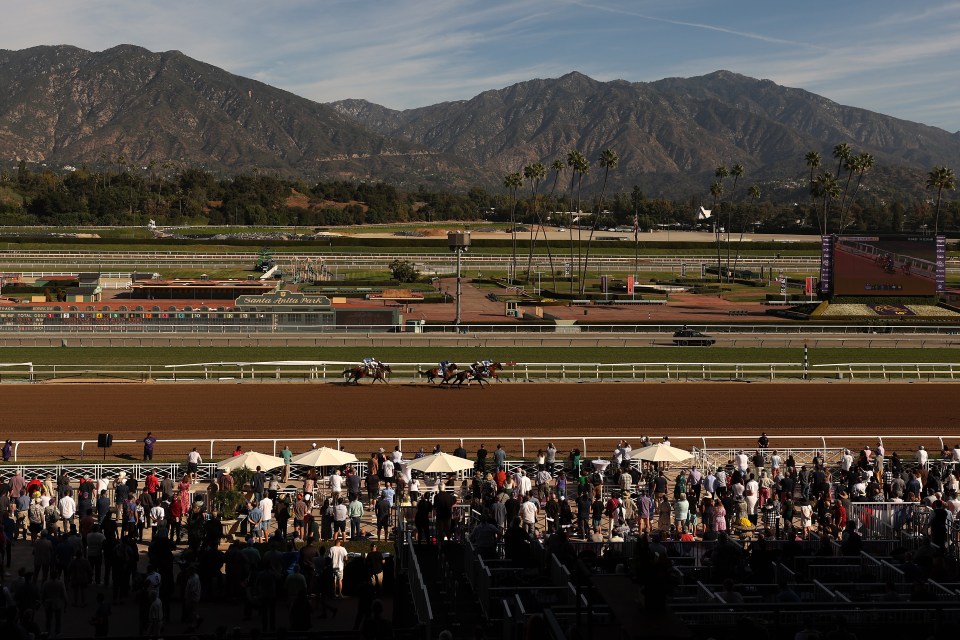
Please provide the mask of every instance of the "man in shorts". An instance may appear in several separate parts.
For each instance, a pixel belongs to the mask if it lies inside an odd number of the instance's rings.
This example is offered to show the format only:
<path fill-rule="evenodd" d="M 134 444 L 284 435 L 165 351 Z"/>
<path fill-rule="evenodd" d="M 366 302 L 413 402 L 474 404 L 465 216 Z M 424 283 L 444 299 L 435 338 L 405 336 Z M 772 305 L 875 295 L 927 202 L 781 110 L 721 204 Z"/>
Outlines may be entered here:
<path fill-rule="evenodd" d="M 192 451 L 187 454 L 187 468 L 191 483 L 195 483 L 197 480 L 197 475 L 199 464 L 203 461 L 196 447 L 193 447 Z"/>
<path fill-rule="evenodd" d="M 342 598 L 342 583 L 345 563 L 348 555 L 346 549 L 342 547 L 342 541 L 338 537 L 335 542 L 335 546 L 331 548 L 328 552 L 332 564 L 335 586 L 335 598 Z"/>

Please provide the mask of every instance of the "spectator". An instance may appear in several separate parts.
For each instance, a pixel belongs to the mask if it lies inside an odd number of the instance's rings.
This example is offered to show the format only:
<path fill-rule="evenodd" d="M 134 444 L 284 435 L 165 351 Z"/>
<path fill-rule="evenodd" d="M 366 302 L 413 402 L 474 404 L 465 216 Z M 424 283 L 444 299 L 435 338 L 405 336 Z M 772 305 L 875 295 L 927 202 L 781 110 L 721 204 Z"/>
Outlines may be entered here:
<path fill-rule="evenodd" d="M 283 472 L 281 482 L 286 484 L 289 480 L 292 461 L 292 451 L 285 444 L 281 452 L 281 456 L 284 462 L 283 465 Z"/>
<path fill-rule="evenodd" d="M 143 461 L 153 461 L 154 449 L 157 439 L 153 436 L 151 432 L 148 432 L 143 440 Z"/>
<path fill-rule="evenodd" d="M 335 588 L 335 598 L 342 598 L 343 580 L 344 570 L 347 558 L 347 553 L 346 549 L 342 547 L 342 541 L 337 539 L 334 546 L 328 552 L 332 565 Z"/>
<path fill-rule="evenodd" d="M 2 448 L 2 458 L 4 463 L 9 462 L 12 455 L 13 450 L 12 441 L 9 439 L 7 439 L 4 444 Z"/>

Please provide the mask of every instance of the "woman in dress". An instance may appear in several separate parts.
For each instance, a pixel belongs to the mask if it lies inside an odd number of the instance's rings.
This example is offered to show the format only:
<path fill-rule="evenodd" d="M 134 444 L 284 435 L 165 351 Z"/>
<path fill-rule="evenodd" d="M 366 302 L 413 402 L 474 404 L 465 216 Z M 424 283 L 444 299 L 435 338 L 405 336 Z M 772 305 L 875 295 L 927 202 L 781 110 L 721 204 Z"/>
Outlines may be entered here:
<path fill-rule="evenodd" d="M 722 503 L 719 499 L 715 499 L 713 506 L 713 530 L 719 533 L 727 530 L 727 513 Z"/>
<path fill-rule="evenodd" d="M 801 523 L 804 538 L 808 538 L 814 521 L 812 521 L 814 510 L 809 500 L 801 500 L 799 503 L 799 508 Z"/>
<path fill-rule="evenodd" d="M 668 533 L 670 529 L 672 509 L 669 501 L 665 495 L 660 496 L 660 503 L 658 506 L 658 527 L 660 532 L 664 534 Z"/>
<path fill-rule="evenodd" d="M 686 531 L 687 523 L 689 516 L 690 506 L 685 493 L 680 493 L 677 498 L 674 504 L 674 519 L 677 528 L 681 533 Z"/>
<path fill-rule="evenodd" d="M 185 474 L 182 478 L 178 485 L 180 503 L 182 513 L 189 513 L 190 507 L 190 496 L 191 482 L 188 474 Z"/>
<path fill-rule="evenodd" d="M 746 504 L 746 510 L 747 516 L 755 526 L 757 522 L 757 507 L 759 500 L 759 484 L 756 480 L 753 474 L 750 474 L 749 479 L 745 486 L 744 496 Z"/>

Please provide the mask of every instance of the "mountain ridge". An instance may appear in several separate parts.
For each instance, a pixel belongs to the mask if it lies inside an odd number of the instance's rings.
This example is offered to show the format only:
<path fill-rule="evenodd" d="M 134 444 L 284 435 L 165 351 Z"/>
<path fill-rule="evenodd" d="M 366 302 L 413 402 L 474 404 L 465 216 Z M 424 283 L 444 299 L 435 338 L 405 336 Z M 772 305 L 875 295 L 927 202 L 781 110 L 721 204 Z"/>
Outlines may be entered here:
<path fill-rule="evenodd" d="M 574 70 L 557 78 L 539 78 L 481 92 L 470 98 L 397 111 L 359 98 L 323 104 L 191 58 L 176 50 L 155 53 L 135 45 L 119 45 L 96 53 L 65 44 L 14 51 L 0 49 L 0 80 L 7 90 L 0 97 L 0 160 L 24 159 L 57 164 L 113 164 L 122 155 L 130 167 L 170 161 L 225 172 L 269 171 L 296 176 L 438 185 L 462 190 L 473 185 L 499 188 L 503 176 L 533 162 L 548 164 L 576 148 L 593 161 L 605 147 L 617 151 L 621 164 L 610 177 L 613 189 L 641 183 L 655 191 L 703 191 L 716 165 L 744 164 L 751 180 L 797 180 L 807 175 L 803 155 L 812 148 L 823 153 L 823 170 L 831 170 L 830 150 L 840 141 L 874 155 L 878 164 L 907 176 L 911 186 L 933 165 L 960 165 L 960 134 L 841 104 L 813 93 L 724 70 L 690 78 L 666 78 L 650 82 L 600 81 Z"/>

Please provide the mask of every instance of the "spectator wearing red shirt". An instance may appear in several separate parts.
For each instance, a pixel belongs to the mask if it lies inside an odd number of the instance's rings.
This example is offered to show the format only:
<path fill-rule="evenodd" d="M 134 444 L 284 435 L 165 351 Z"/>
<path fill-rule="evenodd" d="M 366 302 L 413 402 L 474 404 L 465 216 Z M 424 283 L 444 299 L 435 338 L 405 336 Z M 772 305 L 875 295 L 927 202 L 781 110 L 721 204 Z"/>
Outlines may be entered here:
<path fill-rule="evenodd" d="M 160 481 L 154 469 L 150 473 L 145 479 L 145 489 L 148 494 L 150 494 L 155 503 L 157 502 L 157 497 Z"/>

